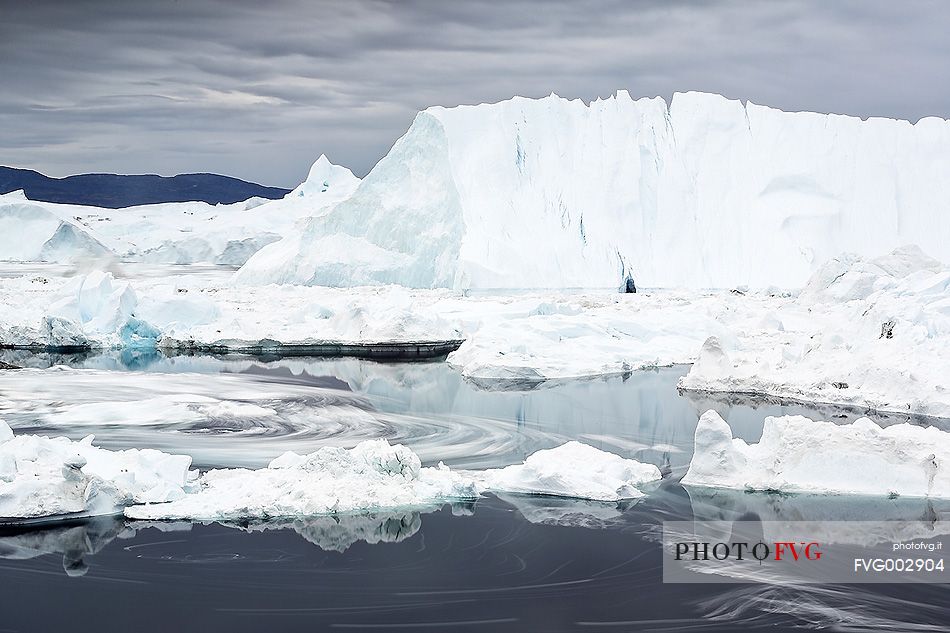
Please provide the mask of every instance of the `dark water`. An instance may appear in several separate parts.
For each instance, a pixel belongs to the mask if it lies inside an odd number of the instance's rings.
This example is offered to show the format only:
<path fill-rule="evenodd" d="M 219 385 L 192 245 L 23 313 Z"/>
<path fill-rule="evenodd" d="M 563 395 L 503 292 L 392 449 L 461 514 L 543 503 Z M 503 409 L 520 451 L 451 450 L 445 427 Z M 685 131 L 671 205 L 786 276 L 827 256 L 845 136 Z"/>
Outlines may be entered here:
<path fill-rule="evenodd" d="M 760 585 L 674 585 L 661 583 L 659 528 L 664 520 L 897 520 L 929 526 L 950 517 L 950 503 L 926 500 L 758 495 L 685 489 L 677 483 L 689 461 L 698 413 L 716 407 L 744 439 L 757 441 L 764 415 L 799 413 L 847 422 L 861 412 L 679 395 L 674 385 L 684 368 L 636 373 L 627 378 L 548 385 L 529 390 L 490 391 L 468 384 L 443 363 L 381 364 L 355 360 L 294 359 L 266 361 L 204 357 L 36 356 L 7 352 L 0 360 L 38 367 L 66 363 L 85 371 L 37 370 L 0 373 L 0 414 L 18 431 L 78 437 L 95 432 L 99 444 L 110 447 L 146 446 L 193 455 L 201 466 L 261 465 L 284 450 L 308 451 L 325 444 L 350 445 L 372 436 L 408 444 L 429 463 L 443 460 L 456 467 L 496 466 L 516 462 L 532 451 L 573 439 L 659 465 L 666 479 L 639 502 L 608 504 L 538 497 L 491 496 L 469 505 L 240 525 L 126 522 L 115 517 L 48 527 L 0 528 L 0 631 L 71 630 L 230 631 L 355 629 L 511 631 L 886 630 L 944 631 L 950 627 L 950 594 L 944 586 L 875 585 L 791 587 Z"/>

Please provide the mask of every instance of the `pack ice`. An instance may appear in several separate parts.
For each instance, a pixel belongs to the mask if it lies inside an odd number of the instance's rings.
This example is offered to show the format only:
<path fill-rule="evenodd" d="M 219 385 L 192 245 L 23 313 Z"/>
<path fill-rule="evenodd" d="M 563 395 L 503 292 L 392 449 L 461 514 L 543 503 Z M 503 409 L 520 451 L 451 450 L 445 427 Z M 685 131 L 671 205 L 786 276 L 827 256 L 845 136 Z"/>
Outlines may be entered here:
<path fill-rule="evenodd" d="M 932 254 L 943 252 L 950 235 L 950 215 L 936 212 L 950 195 L 950 121 L 928 117 L 914 124 L 898 120 L 787 112 L 704 93 L 676 93 L 668 106 L 661 98 L 633 100 L 625 90 L 587 104 L 554 96 L 536 100 L 517 97 L 500 103 L 450 108 L 432 107 L 418 114 L 409 129 L 346 200 L 309 220 L 301 233 L 267 246 L 249 260 L 236 277 L 242 282 L 352 286 L 395 283 L 413 287 L 490 288 L 618 288 L 631 279 L 638 287 L 800 287 L 820 263 L 845 251 L 871 256 L 913 242 Z"/>
<path fill-rule="evenodd" d="M 865 417 L 850 424 L 840 425 L 799 416 L 766 417 L 760 441 L 754 445 L 733 437 L 730 427 L 715 411 L 709 410 L 701 416 L 696 430 L 694 453 L 688 472 L 681 481 L 685 485 L 795 493 L 824 493 L 948 498 L 950 492 L 950 434 L 933 427 L 924 428 L 905 423 L 883 428 Z"/>

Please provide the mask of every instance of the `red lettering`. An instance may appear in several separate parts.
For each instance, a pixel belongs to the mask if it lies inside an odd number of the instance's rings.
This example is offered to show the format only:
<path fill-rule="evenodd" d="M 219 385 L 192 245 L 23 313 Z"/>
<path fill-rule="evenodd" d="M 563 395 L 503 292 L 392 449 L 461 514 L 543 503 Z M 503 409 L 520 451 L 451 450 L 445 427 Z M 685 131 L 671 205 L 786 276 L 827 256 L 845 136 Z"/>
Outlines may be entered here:
<path fill-rule="evenodd" d="M 775 542 L 776 550 L 775 559 L 781 562 L 783 554 L 786 549 L 790 550 L 793 560 L 797 561 L 799 558 L 799 553 L 794 542 Z"/>

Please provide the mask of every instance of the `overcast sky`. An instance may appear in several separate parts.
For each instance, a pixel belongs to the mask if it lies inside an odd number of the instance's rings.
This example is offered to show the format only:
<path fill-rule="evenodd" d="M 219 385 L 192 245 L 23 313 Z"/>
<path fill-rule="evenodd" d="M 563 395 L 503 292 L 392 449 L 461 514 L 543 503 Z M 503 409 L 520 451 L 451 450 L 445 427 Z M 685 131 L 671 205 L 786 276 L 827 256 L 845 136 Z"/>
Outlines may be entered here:
<path fill-rule="evenodd" d="M 311 162 L 321 153 L 363 176 L 408 127 L 416 111 L 427 106 L 498 101 L 516 95 L 538 97 L 552 93 L 588 100 L 626 88 L 633 96 L 670 96 L 674 91 L 703 90 L 786 109 L 918 119 L 928 115 L 950 116 L 950 3 L 893 1 L 653 2 L 416 1 L 126 0 L 63 0 L 59 2 L 0 1 L 0 164 L 31 168 L 57 176 L 92 171 L 171 174 L 194 171 L 218 172 L 273 185 L 292 186 L 304 178 Z"/>

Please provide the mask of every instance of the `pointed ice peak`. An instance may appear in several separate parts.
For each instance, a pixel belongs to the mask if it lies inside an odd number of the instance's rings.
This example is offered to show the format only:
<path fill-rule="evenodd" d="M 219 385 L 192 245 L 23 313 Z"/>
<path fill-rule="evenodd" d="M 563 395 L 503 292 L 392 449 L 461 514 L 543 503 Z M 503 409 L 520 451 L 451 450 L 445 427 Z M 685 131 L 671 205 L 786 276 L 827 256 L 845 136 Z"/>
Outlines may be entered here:
<path fill-rule="evenodd" d="M 341 178 L 348 179 L 356 178 L 348 168 L 334 164 L 327 158 L 325 154 L 321 154 L 311 167 L 307 178 L 307 182 L 313 181 L 330 180 L 337 180 Z"/>
<path fill-rule="evenodd" d="M 360 181 L 348 168 L 334 164 L 327 158 L 325 154 L 321 154 L 311 167 L 306 180 L 291 192 L 290 196 L 307 196 L 325 193 L 331 189 L 344 189 L 351 192 Z"/>

